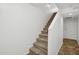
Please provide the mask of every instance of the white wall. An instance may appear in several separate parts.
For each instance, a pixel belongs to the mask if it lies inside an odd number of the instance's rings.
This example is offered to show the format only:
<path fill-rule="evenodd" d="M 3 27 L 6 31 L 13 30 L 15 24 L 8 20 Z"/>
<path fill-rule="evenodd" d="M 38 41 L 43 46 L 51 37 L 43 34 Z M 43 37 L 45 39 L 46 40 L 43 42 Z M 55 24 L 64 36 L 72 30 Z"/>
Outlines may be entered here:
<path fill-rule="evenodd" d="M 38 35 L 41 31 L 44 26 L 48 20 L 49 16 L 48 18 L 48 14 L 44 13 L 44 11 L 38 9 L 28 4 L 0 4 L 0 54 L 27 54 L 29 49 L 32 45 L 36 39 Z"/>
<path fill-rule="evenodd" d="M 61 14 L 58 10 L 58 12 L 55 17 L 48 30 L 48 54 L 51 55 L 57 55 L 59 51 L 60 47 L 61 48 L 63 41 L 63 19 Z"/>
<path fill-rule="evenodd" d="M 78 30 L 77 30 L 78 32 L 77 33 L 78 34 L 77 37 L 78 38 L 77 41 L 78 41 L 78 45 L 79 45 L 79 17 L 78 17 L 78 22 L 77 23 L 78 23 Z M 79 16 L 79 15 L 78 15 Z"/>
<path fill-rule="evenodd" d="M 78 22 L 77 24 L 78 20 L 78 17 L 74 17 L 70 18 L 64 18 L 64 38 L 68 38 L 77 40 L 77 34 L 78 36 L 77 32 L 79 31 L 77 31 L 78 27 L 77 26 Z"/>

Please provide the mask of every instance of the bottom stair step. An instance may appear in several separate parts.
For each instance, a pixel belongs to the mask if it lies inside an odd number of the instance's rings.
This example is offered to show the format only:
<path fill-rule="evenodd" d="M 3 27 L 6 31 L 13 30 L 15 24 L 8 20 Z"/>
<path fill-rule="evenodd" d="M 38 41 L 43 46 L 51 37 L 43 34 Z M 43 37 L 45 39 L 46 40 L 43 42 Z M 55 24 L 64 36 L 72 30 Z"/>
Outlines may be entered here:
<path fill-rule="evenodd" d="M 48 53 L 48 50 L 46 50 L 37 46 L 34 46 L 44 52 L 47 56 Z"/>
<path fill-rule="evenodd" d="M 37 55 L 31 51 L 26 55 Z"/>
<path fill-rule="evenodd" d="M 36 55 L 46 55 L 46 53 L 45 53 L 41 50 L 35 47 L 33 47 L 30 49 L 30 53 L 31 51 Z"/>

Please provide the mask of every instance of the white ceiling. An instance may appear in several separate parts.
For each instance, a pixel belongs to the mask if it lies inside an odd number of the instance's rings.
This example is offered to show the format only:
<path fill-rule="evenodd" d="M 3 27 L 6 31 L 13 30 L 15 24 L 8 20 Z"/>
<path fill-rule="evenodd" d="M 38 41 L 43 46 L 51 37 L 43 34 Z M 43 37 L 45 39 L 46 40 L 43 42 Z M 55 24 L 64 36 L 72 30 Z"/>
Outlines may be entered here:
<path fill-rule="evenodd" d="M 61 10 L 64 17 L 71 17 L 78 16 L 79 14 L 79 3 L 60 3 L 56 4 L 59 9 L 60 10 Z"/>
<path fill-rule="evenodd" d="M 30 3 L 32 6 L 40 8 L 47 8 L 45 7 L 49 4 L 51 7 L 51 8 L 55 7 L 56 4 L 59 9 L 60 9 L 73 8 L 79 8 L 79 3 Z"/>
<path fill-rule="evenodd" d="M 72 8 L 79 8 L 79 3 L 56 3 L 56 4 L 60 10 L 61 9 Z"/>
<path fill-rule="evenodd" d="M 30 5 L 35 6 L 33 7 L 39 8 L 45 12 L 50 13 L 53 11 L 51 10 L 56 8 L 56 5 L 52 3 L 30 3 Z"/>
<path fill-rule="evenodd" d="M 60 9 L 64 16 L 65 15 L 66 17 L 70 16 L 69 17 L 73 15 L 74 17 L 74 15 L 78 15 L 79 13 L 79 3 L 31 3 L 32 6 L 39 8 L 47 12 L 50 10 L 56 8 L 54 7 L 58 7 L 59 11 Z M 50 6 L 49 7 L 49 5 L 50 5 Z"/>

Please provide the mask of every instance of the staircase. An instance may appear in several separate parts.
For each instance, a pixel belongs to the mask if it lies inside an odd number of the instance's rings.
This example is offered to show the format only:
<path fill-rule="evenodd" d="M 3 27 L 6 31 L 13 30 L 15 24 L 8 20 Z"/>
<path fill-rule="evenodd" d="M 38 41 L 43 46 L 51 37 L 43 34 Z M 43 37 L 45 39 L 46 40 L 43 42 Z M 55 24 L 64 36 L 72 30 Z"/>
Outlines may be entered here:
<path fill-rule="evenodd" d="M 35 43 L 34 41 L 33 47 L 29 49 L 29 51 L 28 55 L 47 55 L 48 53 L 48 30 L 49 26 L 51 23 L 56 14 L 57 13 L 53 13 L 53 15 L 52 15 L 47 23 L 43 29 L 44 30 L 40 32 L 42 33 L 40 33 L 38 38 L 37 39 Z"/>

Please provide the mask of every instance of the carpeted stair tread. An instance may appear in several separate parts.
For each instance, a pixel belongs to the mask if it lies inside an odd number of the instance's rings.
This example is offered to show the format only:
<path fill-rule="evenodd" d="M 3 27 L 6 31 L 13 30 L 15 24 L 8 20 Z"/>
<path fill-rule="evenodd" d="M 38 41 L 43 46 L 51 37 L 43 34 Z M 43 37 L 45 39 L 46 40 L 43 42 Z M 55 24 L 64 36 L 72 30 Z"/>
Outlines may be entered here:
<path fill-rule="evenodd" d="M 47 36 L 49 35 L 45 34 L 42 33 L 38 35 L 42 36 L 49 37 Z"/>
<path fill-rule="evenodd" d="M 41 31 L 41 33 L 45 34 L 49 34 L 48 33 L 47 31 Z"/>
<path fill-rule="evenodd" d="M 39 41 L 43 43 L 48 43 L 48 38 L 44 39 L 45 38 L 37 38 L 37 41 Z"/>
<path fill-rule="evenodd" d="M 48 54 L 48 50 L 41 48 L 38 46 L 35 45 L 33 46 L 39 49 L 45 53 L 46 54 Z"/>
<path fill-rule="evenodd" d="M 43 29 L 43 31 L 48 32 L 48 29 Z"/>
<path fill-rule="evenodd" d="M 44 39 L 48 38 L 48 35 L 46 34 L 40 33 L 42 34 L 39 34 L 40 39 L 41 38 L 45 38 Z"/>
<path fill-rule="evenodd" d="M 46 55 L 44 52 L 39 49 L 35 47 L 33 47 L 29 50 L 35 53 L 37 55 Z"/>
<path fill-rule="evenodd" d="M 48 49 L 48 44 L 43 43 L 39 42 L 35 42 L 34 45 L 38 47 L 42 48 L 46 50 Z"/>
<path fill-rule="evenodd" d="M 43 28 L 43 30 L 48 30 L 48 27 L 44 27 L 46 28 Z"/>
<path fill-rule="evenodd" d="M 35 53 L 31 51 L 32 52 L 30 52 L 26 55 L 37 55 Z"/>

